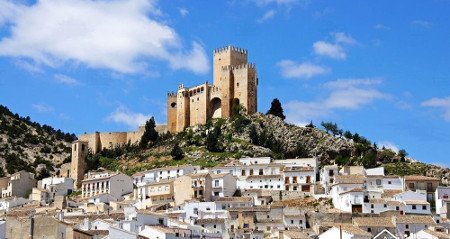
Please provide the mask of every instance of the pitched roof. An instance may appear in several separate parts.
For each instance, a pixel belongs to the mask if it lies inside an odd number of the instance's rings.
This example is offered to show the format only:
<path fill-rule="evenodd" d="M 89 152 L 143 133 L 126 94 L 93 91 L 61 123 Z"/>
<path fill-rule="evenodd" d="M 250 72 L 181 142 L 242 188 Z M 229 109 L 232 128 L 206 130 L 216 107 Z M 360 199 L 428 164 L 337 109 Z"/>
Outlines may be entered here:
<path fill-rule="evenodd" d="M 228 202 L 232 201 L 241 202 L 251 202 L 252 200 L 252 198 L 250 197 L 220 197 L 215 200 L 217 202 Z"/>
<path fill-rule="evenodd" d="M 405 181 L 440 181 L 440 179 L 433 177 L 424 176 L 420 175 L 412 175 L 408 176 L 404 176 Z"/>
<path fill-rule="evenodd" d="M 426 229 L 423 231 L 431 235 L 440 239 L 450 239 L 450 235 L 446 233 L 442 232 L 438 232 L 427 229 Z"/>
<path fill-rule="evenodd" d="M 432 217 L 430 216 L 409 215 L 404 215 L 402 216 L 397 216 L 396 219 L 396 223 L 405 224 L 423 224 L 432 225 L 436 224 Z"/>
<path fill-rule="evenodd" d="M 364 192 L 364 189 L 360 188 L 354 188 L 352 189 L 341 193 L 338 195 L 341 195 L 349 193 L 360 192 Z"/>
<path fill-rule="evenodd" d="M 353 223 L 357 225 L 358 226 L 377 227 L 395 228 L 395 225 L 391 217 L 355 217 L 357 218 L 353 218 Z"/>
<path fill-rule="evenodd" d="M 335 178 L 336 184 L 363 184 L 365 180 L 365 176 L 361 175 L 336 175 Z"/>
<path fill-rule="evenodd" d="M 372 236 L 372 234 L 357 227 L 350 224 L 341 224 L 343 225 L 339 225 L 333 226 L 338 229 L 343 229 L 341 230 L 351 234 L 361 236 Z"/>
<path fill-rule="evenodd" d="M 197 226 L 199 223 L 200 225 L 203 224 L 223 224 L 225 222 L 225 218 L 207 218 L 203 219 L 197 219 L 196 222 Z"/>

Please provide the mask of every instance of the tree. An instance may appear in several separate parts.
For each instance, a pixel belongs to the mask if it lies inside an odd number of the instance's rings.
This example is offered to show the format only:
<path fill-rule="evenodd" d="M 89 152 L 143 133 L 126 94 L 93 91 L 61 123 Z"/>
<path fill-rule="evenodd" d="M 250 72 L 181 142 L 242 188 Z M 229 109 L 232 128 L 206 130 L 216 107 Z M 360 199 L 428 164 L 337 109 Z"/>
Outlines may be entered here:
<path fill-rule="evenodd" d="M 174 147 L 172 148 L 171 153 L 172 159 L 176 160 L 180 160 L 183 159 L 184 155 L 184 153 L 180 147 L 178 143 L 175 143 Z"/>
<path fill-rule="evenodd" d="M 353 134 L 349 131 L 348 130 L 344 132 L 343 136 L 348 139 L 353 139 Z"/>
<path fill-rule="evenodd" d="M 269 110 L 266 114 L 268 115 L 270 114 L 279 117 L 284 120 L 286 118 L 284 114 L 284 112 L 282 106 L 280 102 L 276 97 L 271 103 L 271 106 Z"/>
<path fill-rule="evenodd" d="M 366 168 L 373 168 L 377 166 L 377 154 L 375 150 L 369 150 L 364 156 L 362 160 L 363 166 Z"/>
<path fill-rule="evenodd" d="M 253 144 L 257 145 L 259 141 L 258 138 L 258 134 L 256 128 L 256 127 L 253 123 L 250 127 L 249 137 L 252 144 Z"/>
<path fill-rule="evenodd" d="M 220 126 L 215 126 L 213 130 L 208 133 L 206 140 L 206 147 L 209 151 L 214 152 L 219 152 L 223 150 L 219 141 L 219 138 L 221 134 L 221 131 Z"/>
<path fill-rule="evenodd" d="M 304 127 L 308 128 L 315 128 L 315 127 L 312 121 L 309 121 L 311 122 Z"/>
<path fill-rule="evenodd" d="M 154 117 L 150 117 L 152 118 L 148 120 L 145 125 L 145 129 L 144 133 L 141 138 L 140 145 L 141 148 L 145 148 L 147 147 L 149 142 L 155 142 L 158 138 L 159 136 L 157 131 L 155 130 L 156 126 L 155 122 Z"/>
<path fill-rule="evenodd" d="M 399 156 L 401 161 L 404 162 L 406 161 L 406 156 L 408 156 L 408 154 L 405 149 L 402 149 L 398 151 L 398 156 Z"/>
<path fill-rule="evenodd" d="M 336 123 L 328 122 L 323 122 L 322 120 L 321 124 L 322 126 L 326 131 L 328 133 L 332 133 L 335 137 L 335 135 L 339 135 L 340 133 L 340 131 Z"/>

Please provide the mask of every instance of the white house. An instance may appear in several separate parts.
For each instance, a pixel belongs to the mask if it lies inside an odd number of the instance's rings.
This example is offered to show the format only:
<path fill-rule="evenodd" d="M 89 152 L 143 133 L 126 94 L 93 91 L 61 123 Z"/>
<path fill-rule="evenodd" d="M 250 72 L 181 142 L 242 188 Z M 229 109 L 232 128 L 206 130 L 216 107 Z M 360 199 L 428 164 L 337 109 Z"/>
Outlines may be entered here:
<path fill-rule="evenodd" d="M 26 204 L 30 202 L 30 200 L 20 197 L 10 197 L 8 198 L 4 198 L 0 199 L 0 210 L 8 211 L 12 208 L 20 206 Z"/>
<path fill-rule="evenodd" d="M 100 194 L 109 194 L 118 200 L 122 199 L 123 195 L 125 195 L 133 192 L 133 182 L 132 178 L 122 173 L 116 173 L 104 172 L 106 173 L 94 174 L 88 174 L 82 182 L 82 198 L 88 198 Z"/>
<path fill-rule="evenodd" d="M 164 180 L 177 178 L 177 177 L 193 173 L 199 171 L 200 169 L 199 167 L 190 165 L 173 166 L 149 170 L 144 172 L 140 172 L 133 175 L 133 182 L 138 186 L 142 184 L 157 182 L 164 179 Z"/>
<path fill-rule="evenodd" d="M 423 230 L 422 230 L 410 236 L 411 239 L 449 239 L 450 237 L 450 235 L 446 233 L 442 232 L 435 231 L 427 229 Z"/>
<path fill-rule="evenodd" d="M 370 200 L 364 202 L 363 207 L 363 213 L 366 214 L 378 214 L 389 211 L 396 211 L 400 213 L 400 214 L 404 214 L 406 207 L 405 203 L 398 201 L 383 198 L 379 198 L 377 199 L 368 199 Z"/>
<path fill-rule="evenodd" d="M 339 238 L 344 239 L 372 239 L 373 235 L 372 234 L 357 227 L 352 225 L 341 225 L 337 226 L 334 226 L 329 229 L 323 233 L 319 235 L 318 239 L 330 239 L 334 238 L 339 239 Z"/>
<path fill-rule="evenodd" d="M 43 179 L 38 182 L 37 188 L 33 188 L 31 198 L 34 201 L 39 201 L 43 203 L 49 203 L 53 201 L 56 196 L 65 196 L 71 194 L 73 190 L 74 182 L 72 178 L 58 177 L 49 177 Z"/>
<path fill-rule="evenodd" d="M 432 227 L 436 224 L 434 220 L 431 216 L 405 215 L 403 216 L 398 216 L 395 218 L 397 235 L 402 239 L 408 237 L 412 234 L 414 234 L 422 230 L 427 229 L 430 227 Z"/>
<path fill-rule="evenodd" d="M 448 206 L 450 202 L 450 197 L 449 199 L 450 193 L 450 187 L 444 187 L 438 186 L 435 193 L 436 207 L 436 213 L 438 214 L 445 215 L 446 218 L 448 218 L 449 210 L 448 212 L 449 207 Z"/>
<path fill-rule="evenodd" d="M 363 211 L 364 195 L 364 190 L 361 188 L 353 188 L 348 191 L 344 192 L 343 192 L 332 198 L 334 207 L 344 212 L 355 213 L 362 213 Z"/>
<path fill-rule="evenodd" d="M 236 190 L 237 186 L 236 178 L 231 174 L 229 173 L 225 173 L 221 174 L 210 174 L 211 180 L 211 190 L 209 190 L 211 193 L 212 198 L 214 199 L 218 197 L 226 197 L 233 196 Z"/>
<path fill-rule="evenodd" d="M 321 186 L 325 189 L 325 194 L 329 194 L 330 192 L 331 184 L 332 186 L 335 182 L 335 176 L 338 175 L 339 171 L 339 167 L 336 165 L 325 165 L 320 171 L 320 182 Z"/>
<path fill-rule="evenodd" d="M 283 186 L 282 175 L 270 174 L 272 175 L 251 175 L 244 177 L 242 177 L 238 178 L 237 183 L 237 188 L 240 189 L 256 189 L 283 190 Z"/>
<path fill-rule="evenodd" d="M 284 190 L 289 191 L 300 191 L 306 193 L 310 193 L 308 194 L 314 193 L 314 185 L 316 181 L 316 175 L 314 167 L 297 166 L 291 166 L 285 167 L 282 171 L 282 175 L 284 179 Z"/>

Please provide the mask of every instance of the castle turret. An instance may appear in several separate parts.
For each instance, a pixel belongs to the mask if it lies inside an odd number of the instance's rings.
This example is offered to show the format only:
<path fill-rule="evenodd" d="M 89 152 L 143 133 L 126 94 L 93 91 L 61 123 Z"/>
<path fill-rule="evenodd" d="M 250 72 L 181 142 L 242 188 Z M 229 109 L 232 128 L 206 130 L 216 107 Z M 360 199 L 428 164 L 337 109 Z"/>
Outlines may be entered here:
<path fill-rule="evenodd" d="M 225 47 L 214 50 L 213 55 L 213 81 L 214 85 L 219 86 L 220 84 L 220 78 L 222 67 L 226 66 L 235 65 L 239 65 L 247 63 L 248 59 L 247 52 L 248 51 L 243 49 L 232 46 Z"/>

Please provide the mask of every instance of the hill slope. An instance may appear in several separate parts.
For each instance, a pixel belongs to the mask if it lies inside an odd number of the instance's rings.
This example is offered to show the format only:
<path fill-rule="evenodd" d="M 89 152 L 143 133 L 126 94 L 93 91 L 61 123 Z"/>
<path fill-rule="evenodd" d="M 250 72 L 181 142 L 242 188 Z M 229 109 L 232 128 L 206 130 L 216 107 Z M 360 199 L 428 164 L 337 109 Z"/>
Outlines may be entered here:
<path fill-rule="evenodd" d="M 47 125 L 41 125 L 33 121 L 28 117 L 21 117 L 17 114 L 13 114 L 7 107 L 0 105 L 0 176 L 13 173 L 21 170 L 25 170 L 30 172 L 37 173 L 37 177 L 48 176 L 50 173 L 58 170 L 58 165 L 70 161 L 70 143 L 77 138 L 74 134 L 64 133 L 60 130 L 56 130 Z"/>

